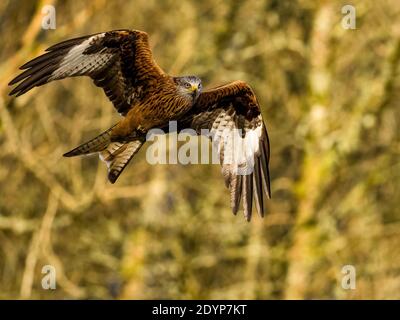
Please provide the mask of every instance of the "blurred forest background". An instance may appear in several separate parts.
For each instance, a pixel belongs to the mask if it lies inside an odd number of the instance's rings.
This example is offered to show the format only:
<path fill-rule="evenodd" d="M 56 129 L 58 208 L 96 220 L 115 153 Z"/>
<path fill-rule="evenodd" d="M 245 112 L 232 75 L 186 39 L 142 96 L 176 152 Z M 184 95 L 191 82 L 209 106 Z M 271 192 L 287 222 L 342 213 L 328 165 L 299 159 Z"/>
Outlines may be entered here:
<path fill-rule="evenodd" d="M 400 74 L 400 4 L 398 0 L 317 1 L 307 0 L 158 1 L 154 0 L 118 1 L 21 1 L 1 0 L 0 9 L 0 298 L 77 299 L 85 298 L 252 299 L 379 299 L 400 299 Z M 72 37 L 119 28 L 139 29 L 148 32 L 156 60 L 165 71 L 174 75 L 195 74 L 201 77 L 206 87 L 238 79 L 248 81 L 257 93 L 270 134 L 272 149 L 271 167 L 273 199 L 267 203 L 268 214 L 263 220 L 256 215 L 249 224 L 242 216 L 233 216 L 229 207 L 229 196 L 217 165 L 150 165 L 145 161 L 146 147 L 141 150 L 115 185 L 107 183 L 105 166 L 95 157 L 64 159 L 62 154 L 110 126 L 118 116 L 102 91 L 85 78 L 68 79 L 38 88 L 17 99 L 7 97 L 10 90 L 7 84 L 18 72 L 18 67 L 52 44 Z M 42 266 L 52 264 L 57 270 L 57 290 L 42 290 Z M 55 5 L 57 27 L 54 31 L 41 29 L 42 7 L 46 4 Z M 353 4 L 357 11 L 356 30 L 342 29 L 342 5 Z M 341 288 L 343 265 L 356 267 L 357 279 L 355 291 Z"/>

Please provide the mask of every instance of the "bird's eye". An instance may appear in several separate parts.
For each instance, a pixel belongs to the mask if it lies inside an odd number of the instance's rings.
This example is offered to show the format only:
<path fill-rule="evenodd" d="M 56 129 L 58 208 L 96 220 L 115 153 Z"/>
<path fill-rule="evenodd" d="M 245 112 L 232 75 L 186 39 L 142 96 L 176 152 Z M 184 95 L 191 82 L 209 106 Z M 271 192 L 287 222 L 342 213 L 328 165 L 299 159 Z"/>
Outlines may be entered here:
<path fill-rule="evenodd" d="M 201 87 L 202 89 L 202 84 L 200 82 L 198 85 L 199 90 Z"/>
<path fill-rule="evenodd" d="M 189 83 L 185 83 L 185 88 L 190 88 L 191 86 L 191 84 Z"/>

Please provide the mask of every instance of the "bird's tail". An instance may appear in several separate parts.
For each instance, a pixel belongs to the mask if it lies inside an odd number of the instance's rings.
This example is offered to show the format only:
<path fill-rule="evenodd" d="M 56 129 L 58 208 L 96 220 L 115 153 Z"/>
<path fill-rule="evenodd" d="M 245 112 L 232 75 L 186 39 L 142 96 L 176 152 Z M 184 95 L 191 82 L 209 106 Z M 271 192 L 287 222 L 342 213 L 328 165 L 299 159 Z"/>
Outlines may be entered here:
<path fill-rule="evenodd" d="M 83 155 L 86 155 L 98 152 L 105 150 L 109 145 L 111 142 L 111 136 L 112 130 L 114 126 L 107 130 L 96 137 L 79 146 L 68 152 L 63 155 L 65 157 L 71 157 Z"/>
<path fill-rule="evenodd" d="M 98 153 L 101 160 L 105 162 L 108 168 L 108 178 L 111 183 L 114 183 L 132 158 L 139 150 L 145 141 L 145 137 L 139 137 L 133 141 L 123 142 L 118 142 L 112 141 L 111 137 L 113 126 L 111 128 L 89 141 L 66 153 L 62 156 L 69 157 Z"/>
<path fill-rule="evenodd" d="M 111 183 L 115 183 L 117 179 L 129 162 L 138 151 L 145 141 L 145 138 L 139 138 L 129 142 L 113 142 L 103 151 L 99 152 L 99 156 L 101 160 L 105 162 L 108 168 L 108 178 Z"/>

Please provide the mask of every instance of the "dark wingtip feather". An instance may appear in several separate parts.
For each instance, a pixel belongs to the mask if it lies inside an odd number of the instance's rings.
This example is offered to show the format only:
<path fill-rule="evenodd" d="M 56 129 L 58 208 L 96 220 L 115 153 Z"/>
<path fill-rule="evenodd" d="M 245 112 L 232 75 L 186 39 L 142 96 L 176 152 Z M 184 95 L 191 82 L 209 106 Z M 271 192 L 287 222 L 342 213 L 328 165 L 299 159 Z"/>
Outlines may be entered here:
<path fill-rule="evenodd" d="M 271 184 L 269 168 L 269 151 L 267 154 L 266 146 L 264 144 L 262 147 L 264 152 L 265 152 L 268 159 L 265 167 L 265 173 L 266 177 L 265 178 L 267 195 L 270 200 L 271 198 Z"/>
<path fill-rule="evenodd" d="M 23 77 L 22 76 L 23 73 L 21 73 L 21 74 L 11 80 L 8 84 L 8 86 L 12 86 L 13 85 L 21 80 L 22 80 Z"/>
<path fill-rule="evenodd" d="M 248 174 L 250 175 L 243 175 L 242 178 L 242 186 L 243 204 L 244 214 L 247 221 L 251 221 L 252 210 L 253 190 L 253 174 Z"/>
<path fill-rule="evenodd" d="M 40 86 L 48 82 L 50 78 L 52 73 L 57 69 L 57 64 L 62 57 L 60 57 L 56 60 L 50 60 L 45 64 L 39 64 L 28 69 L 23 72 L 10 81 L 8 85 L 13 85 L 19 82 L 19 83 L 8 95 L 12 95 L 16 94 L 16 97 L 25 93 L 35 87 Z"/>
<path fill-rule="evenodd" d="M 272 199 L 271 187 L 270 178 L 269 168 L 267 166 L 267 177 L 268 181 L 267 186 L 267 194 L 269 199 Z"/>
<path fill-rule="evenodd" d="M 261 141 L 260 146 L 260 157 L 261 177 L 263 188 L 268 198 L 271 199 L 270 177 L 269 170 L 269 159 L 268 146 L 265 146 L 265 138 Z"/>
<path fill-rule="evenodd" d="M 14 94 L 18 91 L 15 90 L 15 87 L 11 92 L 10 91 L 8 95 L 11 96 L 16 95 Z"/>
<path fill-rule="evenodd" d="M 57 68 L 60 62 L 73 46 L 80 44 L 84 40 L 90 36 L 85 36 L 80 38 L 72 39 L 56 44 L 47 49 L 45 53 L 23 64 L 19 69 L 24 71 L 13 79 L 7 84 L 10 86 L 20 82 L 18 86 L 9 93 L 10 96 L 14 95 L 17 97 L 25 93 L 34 87 L 47 83 L 50 76 Z"/>
<path fill-rule="evenodd" d="M 260 165 L 260 160 L 258 156 L 255 160 L 255 164 L 253 174 L 253 180 L 254 184 L 253 189 L 255 190 L 254 195 L 256 206 L 258 212 L 261 217 L 264 217 L 264 205 L 262 187 L 262 183 L 261 178 L 262 180 L 262 175 Z"/>
<path fill-rule="evenodd" d="M 271 189 L 271 184 L 269 168 L 270 154 L 270 143 L 268 133 L 265 124 L 263 124 L 263 130 L 262 149 L 261 153 L 265 153 L 264 154 L 266 158 L 266 165 L 265 167 L 266 171 L 266 175 L 267 193 L 268 198 L 270 199 L 272 198 Z"/>
<path fill-rule="evenodd" d="M 237 175 L 233 180 L 231 183 L 231 203 L 232 213 L 237 216 L 238 209 L 239 211 L 241 197 L 242 183 L 242 177 L 241 175 Z"/>

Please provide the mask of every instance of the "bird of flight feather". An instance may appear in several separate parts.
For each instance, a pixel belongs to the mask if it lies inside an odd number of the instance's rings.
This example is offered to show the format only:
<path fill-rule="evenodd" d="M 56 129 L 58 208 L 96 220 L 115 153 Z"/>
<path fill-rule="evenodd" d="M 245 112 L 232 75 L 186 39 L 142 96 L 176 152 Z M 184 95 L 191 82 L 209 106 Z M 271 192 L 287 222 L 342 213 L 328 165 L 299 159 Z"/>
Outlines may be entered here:
<path fill-rule="evenodd" d="M 269 168 L 270 146 L 267 132 L 255 94 L 248 84 L 242 81 L 235 81 L 225 85 L 202 91 L 200 78 L 194 76 L 174 77 L 165 73 L 155 62 L 149 45 L 147 33 L 137 30 L 113 30 L 63 41 L 48 48 L 44 54 L 24 64 L 20 69 L 24 71 L 12 80 L 8 85 L 17 85 L 9 94 L 19 96 L 34 88 L 55 80 L 78 76 L 89 76 L 97 87 L 101 87 L 122 117 L 119 122 L 93 139 L 63 155 L 67 157 L 97 153 L 107 166 L 109 180 L 113 184 L 132 158 L 145 142 L 147 132 L 153 128 L 167 128 L 169 121 L 177 121 L 179 130 L 187 128 L 193 129 L 200 135 L 205 128 L 213 132 L 214 142 L 220 145 L 219 152 L 222 159 L 224 144 L 222 132 L 228 128 L 241 130 L 245 148 L 245 158 L 251 158 L 254 164 L 253 170 L 247 174 L 238 174 L 238 168 L 244 164 L 237 161 L 226 165 L 221 158 L 222 172 L 226 185 L 230 191 L 232 213 L 237 214 L 242 201 L 245 218 L 251 220 L 253 197 L 259 215 L 264 216 L 264 196 L 271 198 Z"/>

